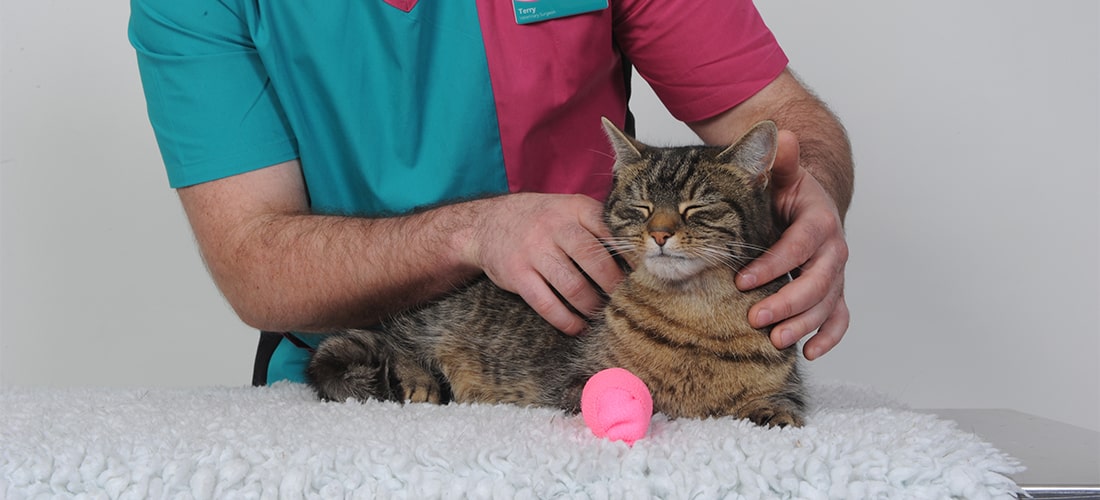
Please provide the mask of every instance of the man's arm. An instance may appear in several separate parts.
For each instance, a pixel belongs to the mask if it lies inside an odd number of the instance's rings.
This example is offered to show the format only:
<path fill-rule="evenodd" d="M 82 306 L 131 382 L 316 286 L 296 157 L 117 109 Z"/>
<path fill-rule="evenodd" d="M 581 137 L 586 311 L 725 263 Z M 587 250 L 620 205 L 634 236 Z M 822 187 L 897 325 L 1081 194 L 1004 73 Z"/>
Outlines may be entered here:
<path fill-rule="evenodd" d="M 577 266 L 608 291 L 621 279 L 621 272 L 596 239 L 607 235 L 601 219 L 601 204 L 584 196 L 517 194 L 466 202 L 394 218 L 361 218 L 310 214 L 299 164 L 297 160 L 178 190 L 204 258 L 217 285 L 243 321 L 256 328 L 274 331 L 321 331 L 364 326 L 446 292 L 484 272 L 499 285 L 522 296 L 551 323 L 567 333 L 581 332 L 585 322 L 558 299 L 551 287 L 581 314 L 592 314 L 602 301 Z"/>
<path fill-rule="evenodd" d="M 749 321 L 757 328 L 773 324 L 772 341 L 778 347 L 787 347 L 814 331 L 819 331 L 804 346 L 807 359 L 815 359 L 839 343 L 848 327 L 849 314 L 844 298 L 844 273 L 848 252 L 843 230 L 843 220 L 851 200 L 853 188 L 853 165 L 850 145 L 843 127 L 825 105 L 802 86 L 789 71 L 784 71 L 777 79 L 745 102 L 711 119 L 688 124 L 704 141 L 714 144 L 730 143 L 757 121 L 772 119 L 782 130 L 779 150 L 772 175 L 772 187 L 777 210 L 788 225 L 781 238 L 769 251 L 746 267 L 737 279 L 741 289 L 751 289 L 797 268 L 802 272 L 795 281 L 750 309 Z"/>

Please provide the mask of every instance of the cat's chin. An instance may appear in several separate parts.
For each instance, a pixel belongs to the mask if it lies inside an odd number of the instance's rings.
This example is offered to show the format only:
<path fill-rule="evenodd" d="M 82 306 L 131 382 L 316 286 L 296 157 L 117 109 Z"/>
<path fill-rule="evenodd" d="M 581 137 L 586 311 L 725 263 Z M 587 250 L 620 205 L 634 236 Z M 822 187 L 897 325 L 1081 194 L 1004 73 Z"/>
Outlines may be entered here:
<path fill-rule="evenodd" d="M 671 282 L 682 282 L 697 275 L 707 267 L 703 260 L 667 255 L 646 256 L 643 267 L 645 272 L 662 281 Z"/>

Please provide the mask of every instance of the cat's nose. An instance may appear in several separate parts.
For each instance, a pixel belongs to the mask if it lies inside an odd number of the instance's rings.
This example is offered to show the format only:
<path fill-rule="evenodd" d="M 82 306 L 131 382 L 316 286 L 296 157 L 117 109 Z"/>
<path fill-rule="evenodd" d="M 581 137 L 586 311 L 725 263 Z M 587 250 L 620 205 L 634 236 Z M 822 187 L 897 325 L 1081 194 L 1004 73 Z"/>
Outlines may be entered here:
<path fill-rule="evenodd" d="M 673 236 L 679 227 L 679 214 L 670 213 L 666 210 L 657 210 L 650 219 L 647 224 L 646 229 L 658 246 L 663 247 L 669 238 Z"/>
<path fill-rule="evenodd" d="M 668 238 L 669 238 L 673 235 L 669 232 L 660 230 L 650 231 L 650 234 L 658 246 L 664 246 Z"/>

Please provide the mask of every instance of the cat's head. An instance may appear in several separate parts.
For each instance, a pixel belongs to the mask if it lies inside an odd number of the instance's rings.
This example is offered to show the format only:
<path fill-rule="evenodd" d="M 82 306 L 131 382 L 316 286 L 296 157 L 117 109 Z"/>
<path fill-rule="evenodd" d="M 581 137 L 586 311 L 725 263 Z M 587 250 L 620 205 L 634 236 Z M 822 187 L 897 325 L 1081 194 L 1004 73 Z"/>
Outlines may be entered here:
<path fill-rule="evenodd" d="M 760 122 L 730 147 L 693 146 L 665 148 L 646 145 L 628 136 L 604 118 L 604 126 L 616 154 L 613 186 L 606 205 L 605 217 L 613 235 L 610 245 L 617 254 L 622 255 L 636 272 L 644 272 L 660 280 L 674 282 L 688 280 L 703 271 L 723 267 L 736 272 L 774 243 L 778 233 L 773 220 L 771 200 L 767 186 L 771 167 L 776 155 L 778 136 L 777 126 L 771 121 Z"/>

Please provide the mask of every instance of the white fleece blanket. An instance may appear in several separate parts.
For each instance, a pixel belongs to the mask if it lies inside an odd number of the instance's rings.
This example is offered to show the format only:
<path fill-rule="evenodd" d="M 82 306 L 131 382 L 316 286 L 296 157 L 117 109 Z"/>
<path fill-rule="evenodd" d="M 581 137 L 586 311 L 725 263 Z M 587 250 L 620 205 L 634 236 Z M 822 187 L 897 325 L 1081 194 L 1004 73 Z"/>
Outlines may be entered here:
<path fill-rule="evenodd" d="M 594 438 L 579 417 L 555 411 L 507 406 L 368 403 L 320 403 L 303 385 L 281 384 L 265 388 L 125 389 L 0 389 L 0 498 L 348 498 L 973 498 L 1011 497 L 1019 488 L 1006 476 L 1022 469 L 1016 461 L 949 421 L 909 411 L 866 389 L 843 385 L 811 386 L 816 399 L 806 427 L 798 429 L 765 429 L 732 418 L 673 421 L 655 416 L 648 436 L 632 446 Z"/>

